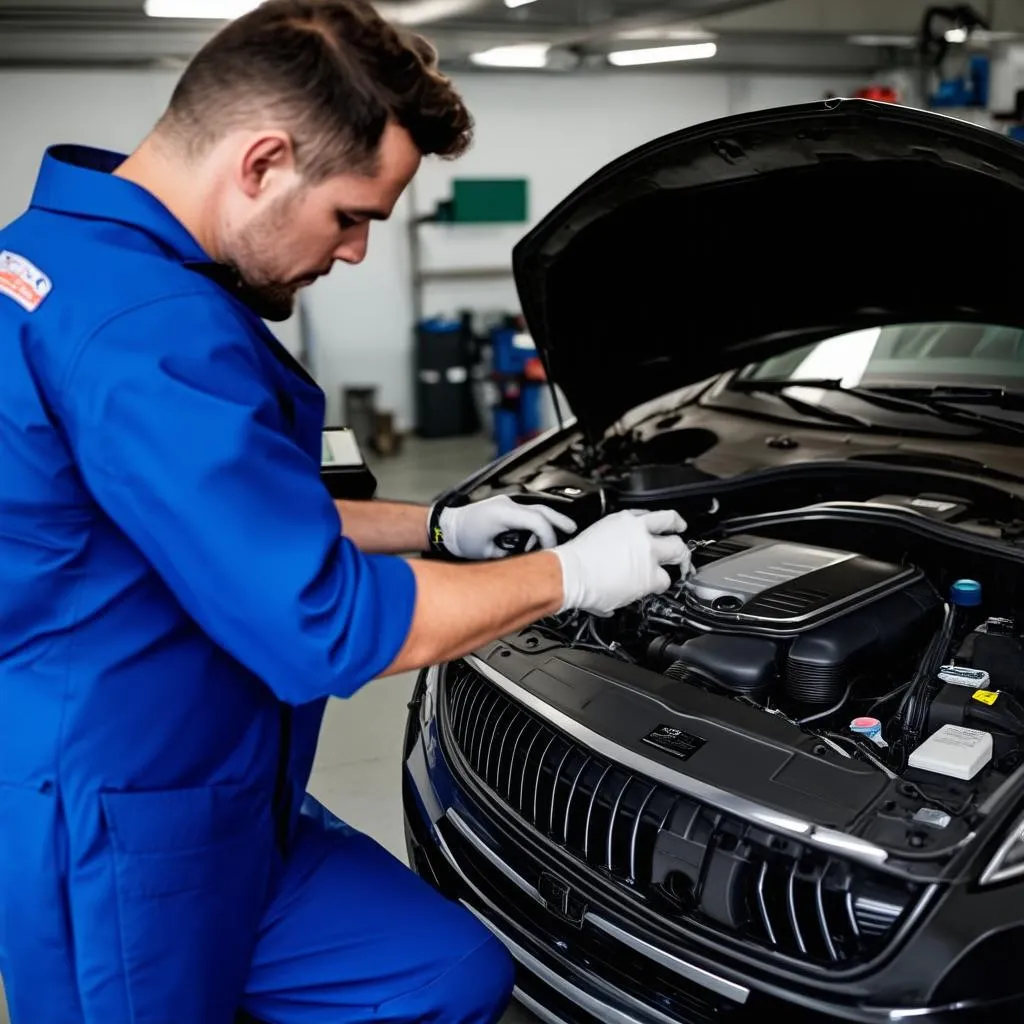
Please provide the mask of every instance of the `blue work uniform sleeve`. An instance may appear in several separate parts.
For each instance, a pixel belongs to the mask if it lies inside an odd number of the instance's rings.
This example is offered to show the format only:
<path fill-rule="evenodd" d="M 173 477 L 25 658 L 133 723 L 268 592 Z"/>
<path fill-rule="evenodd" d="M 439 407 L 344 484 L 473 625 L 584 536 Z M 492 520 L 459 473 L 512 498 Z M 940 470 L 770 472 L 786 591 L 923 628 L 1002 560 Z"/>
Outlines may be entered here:
<path fill-rule="evenodd" d="M 296 705 L 329 695 L 347 696 L 386 669 L 400 650 L 410 628 L 415 600 L 415 578 L 403 558 L 365 554 L 342 535 L 337 510 L 320 479 L 320 466 L 286 434 L 277 395 L 259 362 L 258 341 L 240 312 L 206 294 L 166 298 L 117 316 L 87 338 L 72 358 L 57 393 L 62 418 L 84 480 L 100 506 L 140 550 L 189 614 L 211 639 L 263 680 L 279 698 Z"/>

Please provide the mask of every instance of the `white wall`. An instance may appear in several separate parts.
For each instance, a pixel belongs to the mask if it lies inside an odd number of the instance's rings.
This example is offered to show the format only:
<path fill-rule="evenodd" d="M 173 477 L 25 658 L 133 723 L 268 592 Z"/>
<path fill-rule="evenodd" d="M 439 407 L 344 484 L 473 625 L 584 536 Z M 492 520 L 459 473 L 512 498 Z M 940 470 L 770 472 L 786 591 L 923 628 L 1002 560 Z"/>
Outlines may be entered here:
<path fill-rule="evenodd" d="M 601 165 L 639 144 L 680 127 L 743 110 L 820 99 L 827 91 L 847 95 L 859 82 L 780 76 L 740 76 L 704 72 L 687 74 L 639 73 L 558 77 L 532 74 L 466 75 L 459 83 L 478 124 L 474 148 L 460 162 L 427 161 L 414 187 L 417 212 L 428 212 L 449 193 L 452 176 L 525 176 L 530 182 L 531 217 L 536 220 Z M 341 267 L 307 293 L 306 307 L 313 340 L 314 371 L 328 394 L 332 417 L 340 414 L 339 393 L 343 384 L 378 384 L 382 407 L 395 409 L 400 426 L 411 425 L 412 397 L 410 357 L 413 313 L 407 235 L 411 204 L 408 196 L 399 205 L 392 223 L 373 227 L 368 258 L 359 269 Z M 54 142 L 78 142 L 126 151 L 136 144 L 163 109 L 176 75 L 167 71 L 0 71 L 0 140 L 0 224 L 14 218 L 26 205 L 44 148 Z M 527 227 L 430 226 L 421 229 L 426 266 L 507 265 L 511 248 Z M 458 309 L 515 310 L 515 287 L 508 281 L 432 283 L 425 293 L 425 313 L 455 313 Z M 285 326 L 286 342 L 294 343 L 294 328 Z"/>

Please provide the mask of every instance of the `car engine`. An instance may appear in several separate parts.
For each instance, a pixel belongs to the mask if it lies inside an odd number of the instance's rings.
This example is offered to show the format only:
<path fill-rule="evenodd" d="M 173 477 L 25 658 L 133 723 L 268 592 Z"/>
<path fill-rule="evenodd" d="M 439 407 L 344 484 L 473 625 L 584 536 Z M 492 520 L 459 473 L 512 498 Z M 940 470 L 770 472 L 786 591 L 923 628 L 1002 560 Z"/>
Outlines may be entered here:
<path fill-rule="evenodd" d="M 970 780 L 985 766 L 1009 772 L 1021 762 L 1024 718 L 1024 638 L 1010 617 L 986 617 L 981 610 L 981 583 L 960 579 L 945 596 L 922 568 L 873 558 L 859 552 L 740 532 L 714 541 L 691 541 L 693 567 L 667 591 L 605 620 L 574 614 L 541 624 L 571 647 L 593 649 L 780 716 L 822 740 L 837 753 L 869 761 L 893 778 L 915 770 L 918 750 L 936 732 L 953 730 L 951 754 L 931 764 L 930 770 L 951 779 Z M 956 750 L 974 731 L 986 734 L 993 742 L 965 768 Z"/>

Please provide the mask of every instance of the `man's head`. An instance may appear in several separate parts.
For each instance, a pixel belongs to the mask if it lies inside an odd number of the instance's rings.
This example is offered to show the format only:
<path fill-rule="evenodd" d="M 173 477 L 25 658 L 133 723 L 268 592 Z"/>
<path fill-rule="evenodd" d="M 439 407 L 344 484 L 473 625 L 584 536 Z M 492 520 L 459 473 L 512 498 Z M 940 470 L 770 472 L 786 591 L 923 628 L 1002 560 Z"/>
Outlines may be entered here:
<path fill-rule="evenodd" d="M 365 254 L 370 221 L 387 218 L 425 155 L 459 156 L 471 139 L 471 117 L 449 82 L 437 71 L 435 53 L 422 38 L 407 34 L 384 21 L 365 0 L 270 0 L 227 26 L 200 51 L 183 74 L 153 140 L 154 146 L 182 157 L 195 176 L 193 195 L 202 197 L 194 229 L 213 258 L 235 267 L 247 284 L 258 292 L 268 316 L 288 316 L 298 288 L 327 273 L 336 260 L 357 264 Z"/>

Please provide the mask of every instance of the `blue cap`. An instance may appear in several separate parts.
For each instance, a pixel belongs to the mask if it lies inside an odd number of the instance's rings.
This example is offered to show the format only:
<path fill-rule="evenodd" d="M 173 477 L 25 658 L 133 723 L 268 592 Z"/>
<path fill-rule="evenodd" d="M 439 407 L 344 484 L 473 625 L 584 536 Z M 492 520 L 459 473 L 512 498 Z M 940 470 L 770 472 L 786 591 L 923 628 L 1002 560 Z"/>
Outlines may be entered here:
<path fill-rule="evenodd" d="M 962 579 L 954 582 L 951 587 L 950 598 L 952 604 L 959 607 L 978 607 L 982 601 L 982 588 L 979 582 L 969 579 Z"/>
<path fill-rule="evenodd" d="M 881 734 L 882 728 L 881 722 L 876 718 L 865 716 L 853 718 L 850 724 L 851 731 L 862 734 L 872 738 Z"/>

